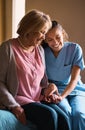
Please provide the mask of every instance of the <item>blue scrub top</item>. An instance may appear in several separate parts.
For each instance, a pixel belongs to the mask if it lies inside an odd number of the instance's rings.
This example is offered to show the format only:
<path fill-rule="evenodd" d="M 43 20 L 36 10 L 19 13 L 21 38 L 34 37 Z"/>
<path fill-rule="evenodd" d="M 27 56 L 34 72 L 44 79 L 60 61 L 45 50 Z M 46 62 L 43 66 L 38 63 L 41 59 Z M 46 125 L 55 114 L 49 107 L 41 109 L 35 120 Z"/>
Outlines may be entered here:
<path fill-rule="evenodd" d="M 57 86 L 60 93 L 64 92 L 63 91 L 70 81 L 71 77 L 71 70 L 74 65 L 75 65 L 79 66 L 82 71 L 85 67 L 83 57 L 82 50 L 79 44 L 74 43 L 70 42 L 65 42 L 63 47 L 59 53 L 57 57 L 55 57 L 52 51 L 48 46 L 44 48 L 45 52 L 46 68 L 47 75 L 49 80 L 52 82 L 54 82 Z M 85 84 L 82 83 L 80 75 L 79 78 L 77 85 L 73 91 L 72 90 L 71 95 L 84 95 L 85 97 Z"/>

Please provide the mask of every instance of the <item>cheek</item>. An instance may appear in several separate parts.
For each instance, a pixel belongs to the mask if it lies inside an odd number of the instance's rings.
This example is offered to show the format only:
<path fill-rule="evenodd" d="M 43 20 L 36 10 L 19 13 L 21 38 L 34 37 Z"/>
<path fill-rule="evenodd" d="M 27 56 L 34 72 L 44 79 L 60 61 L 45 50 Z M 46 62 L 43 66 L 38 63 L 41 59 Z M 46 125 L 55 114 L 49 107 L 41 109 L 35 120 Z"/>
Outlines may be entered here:
<path fill-rule="evenodd" d="M 63 35 L 61 38 L 61 42 L 63 43 Z"/>
<path fill-rule="evenodd" d="M 42 38 L 42 34 L 39 34 L 35 37 L 39 39 Z"/>
<path fill-rule="evenodd" d="M 63 47 L 64 42 L 63 44 L 63 39 L 61 39 L 61 43 Z"/>
<path fill-rule="evenodd" d="M 47 42 L 47 43 L 49 46 L 52 45 L 52 42 Z"/>
<path fill-rule="evenodd" d="M 33 41 L 36 41 L 40 39 L 40 35 L 36 35 L 33 39 L 35 40 Z"/>

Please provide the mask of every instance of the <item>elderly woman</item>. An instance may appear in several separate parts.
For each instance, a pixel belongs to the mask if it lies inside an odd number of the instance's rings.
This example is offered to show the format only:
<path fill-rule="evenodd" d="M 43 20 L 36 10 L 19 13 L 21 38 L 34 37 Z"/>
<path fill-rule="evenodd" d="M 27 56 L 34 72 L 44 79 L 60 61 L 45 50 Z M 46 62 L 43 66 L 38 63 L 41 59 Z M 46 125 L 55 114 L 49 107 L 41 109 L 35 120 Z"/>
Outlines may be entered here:
<path fill-rule="evenodd" d="M 26 120 L 28 119 L 34 123 L 35 124 L 36 124 L 39 130 L 57 130 L 57 126 L 58 122 L 57 121 L 58 117 L 57 112 L 61 113 L 62 117 L 62 122 L 64 121 L 67 126 L 66 120 L 62 111 L 57 109 L 57 110 L 48 105 L 44 104 L 40 102 L 40 97 L 42 88 L 44 87 L 44 88 L 48 86 L 48 82 L 45 75 L 45 67 L 44 56 L 44 52 L 41 46 L 40 47 L 41 41 L 45 39 L 45 35 L 50 28 L 51 26 L 51 21 L 49 16 L 40 11 L 36 10 L 32 10 L 26 14 L 21 20 L 19 24 L 17 32 L 19 35 L 17 38 L 13 38 L 6 41 L 1 45 L 0 50 L 0 105 L 6 109 L 10 110 L 16 117 L 21 123 L 26 124 Z"/>

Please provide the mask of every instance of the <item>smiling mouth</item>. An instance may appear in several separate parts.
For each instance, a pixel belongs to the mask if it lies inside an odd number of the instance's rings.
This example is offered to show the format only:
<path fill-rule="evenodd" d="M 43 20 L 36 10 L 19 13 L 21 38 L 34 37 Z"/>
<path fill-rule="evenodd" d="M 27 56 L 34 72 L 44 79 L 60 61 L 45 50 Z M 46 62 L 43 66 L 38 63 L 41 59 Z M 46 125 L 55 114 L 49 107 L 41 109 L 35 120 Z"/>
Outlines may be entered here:
<path fill-rule="evenodd" d="M 58 48 L 60 46 L 58 45 L 54 45 L 53 48 Z"/>

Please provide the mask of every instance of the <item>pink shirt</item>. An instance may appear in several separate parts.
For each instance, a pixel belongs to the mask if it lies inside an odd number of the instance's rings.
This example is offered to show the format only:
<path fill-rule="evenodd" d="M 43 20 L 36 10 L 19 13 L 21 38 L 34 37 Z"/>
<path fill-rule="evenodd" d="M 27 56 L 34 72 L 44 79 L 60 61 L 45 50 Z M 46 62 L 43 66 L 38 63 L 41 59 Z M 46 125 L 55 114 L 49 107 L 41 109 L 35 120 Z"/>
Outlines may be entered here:
<path fill-rule="evenodd" d="M 44 73 L 44 67 L 42 62 L 41 57 L 39 53 L 38 47 L 34 47 L 36 48 L 32 51 L 34 52 L 29 53 L 24 51 L 23 50 L 19 45 L 19 43 L 17 39 L 13 39 L 12 46 L 14 53 L 16 61 L 17 71 L 18 78 L 19 82 L 19 86 L 18 91 L 16 98 L 15 98 L 17 102 L 21 105 L 22 105 L 32 102 L 39 102 L 40 92 L 41 94 L 41 88 L 40 84 L 42 77 L 43 79 Z"/>

